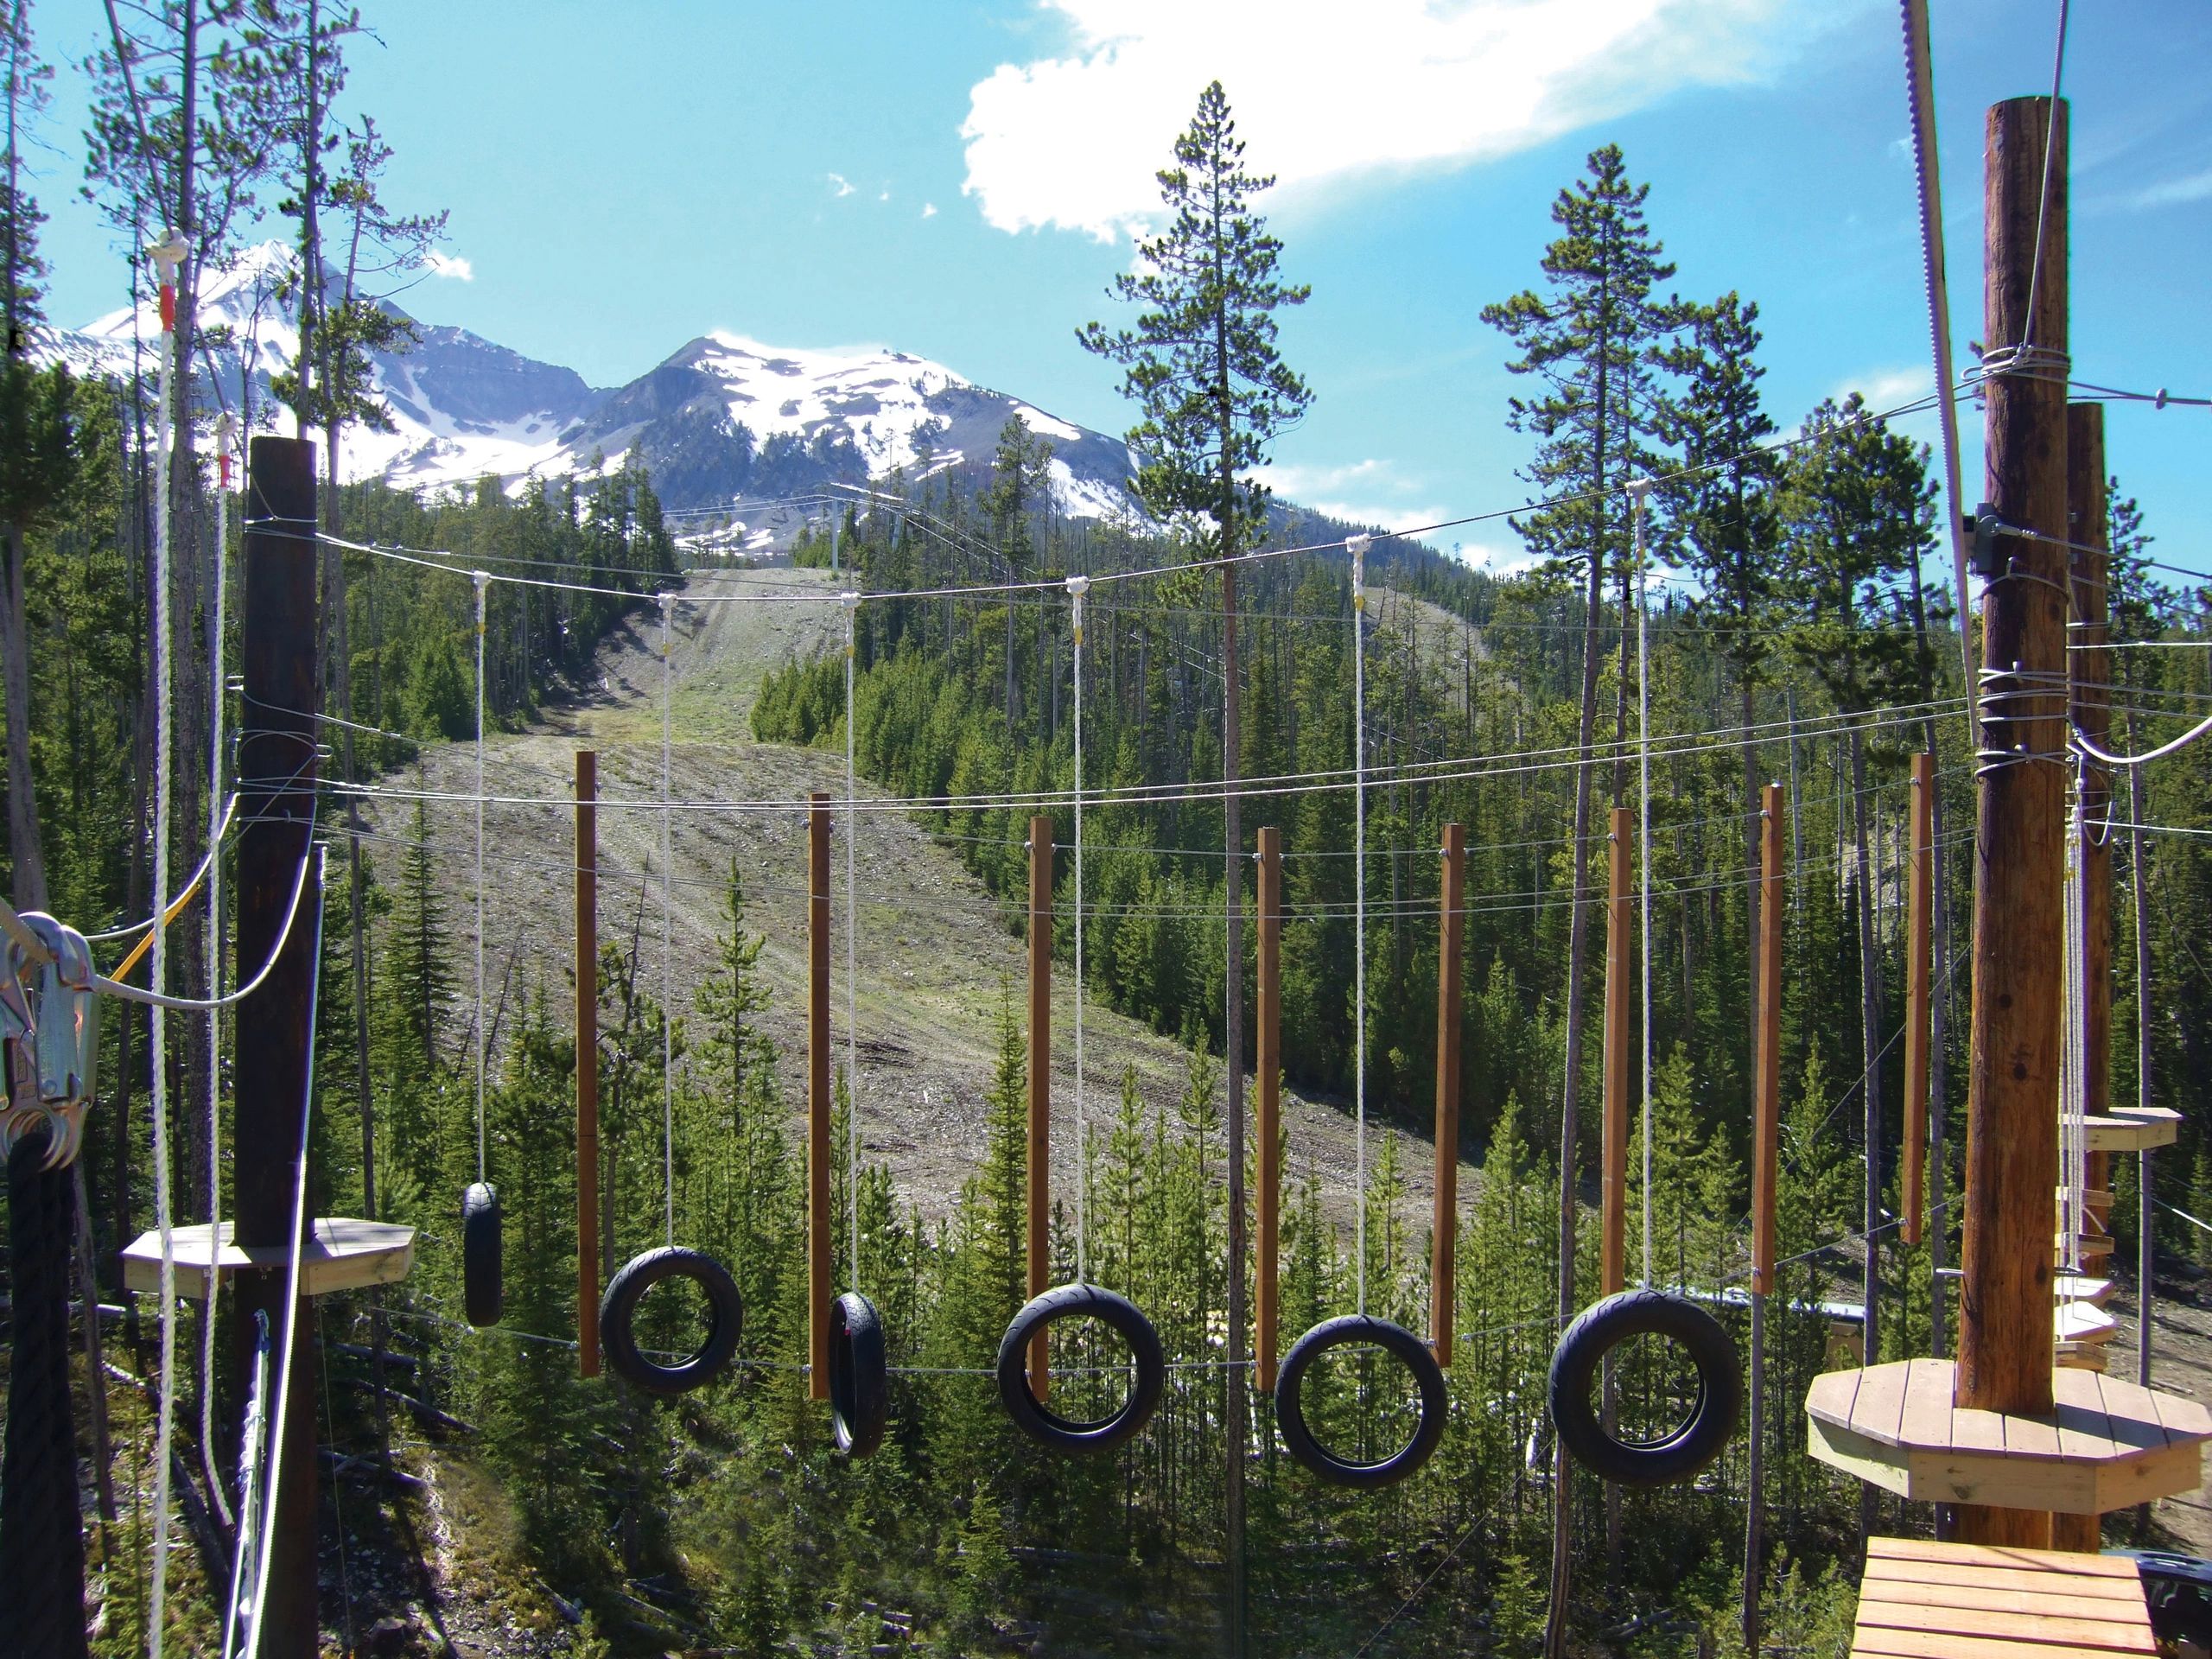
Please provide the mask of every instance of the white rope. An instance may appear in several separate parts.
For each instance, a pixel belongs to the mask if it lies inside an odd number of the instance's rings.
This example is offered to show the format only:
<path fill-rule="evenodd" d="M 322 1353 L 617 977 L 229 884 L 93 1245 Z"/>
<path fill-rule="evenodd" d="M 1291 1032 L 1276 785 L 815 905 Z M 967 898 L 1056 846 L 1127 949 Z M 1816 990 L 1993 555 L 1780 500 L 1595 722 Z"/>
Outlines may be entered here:
<path fill-rule="evenodd" d="M 240 1491 L 238 1531 L 225 1624 L 222 1654 L 232 1655 L 242 1611 L 250 1605 L 247 1584 L 257 1581 L 262 1542 L 258 1523 L 266 1424 L 268 1371 L 270 1339 L 265 1312 L 256 1310 L 257 1331 L 253 1372 L 247 1398 L 240 1457 Z M 219 1479 L 210 1484 L 219 1490 Z"/>
<path fill-rule="evenodd" d="M 1071 603 L 1074 802 L 1073 808 L 1074 1021 L 1076 1114 L 1078 1164 L 1077 1190 L 1077 1283 L 1087 1282 L 1087 1199 L 1090 1151 L 1085 1102 L 1084 1018 L 1084 943 L 1083 676 L 1082 672 L 1085 597 L 1090 578 L 1075 575 L 1065 581 Z"/>
<path fill-rule="evenodd" d="M 845 728 L 846 798 L 844 835 L 846 859 L 846 982 L 848 1008 L 847 1052 L 848 1184 L 849 1204 L 850 1284 L 856 1293 L 861 1287 L 861 1229 L 858 1198 L 860 1147 L 857 1096 L 856 815 L 855 721 L 855 626 L 860 594 L 849 590 L 842 595 L 845 619 Z M 833 530 L 833 563 L 836 554 Z"/>
<path fill-rule="evenodd" d="M 664 592 L 658 595 L 662 715 L 660 840 L 662 886 L 660 893 L 664 1203 L 665 1241 L 671 1248 L 675 1243 L 675 1196 L 673 1170 L 673 1103 L 672 1046 L 673 1000 L 671 830 L 672 664 L 670 629 L 674 594 Z"/>
<path fill-rule="evenodd" d="M 156 730 L 153 754 L 156 803 L 152 853 L 152 938 L 149 982 L 157 994 L 167 983 L 167 944 L 172 798 L 169 758 L 173 741 L 171 575 L 173 561 L 171 496 L 171 410 L 176 351 L 174 325 L 175 287 L 178 268 L 189 250 L 174 233 L 151 252 L 161 272 L 162 346 L 156 429 L 156 530 L 150 619 L 155 646 L 153 694 Z M 156 1452 L 156 1470 L 149 1623 L 149 1653 L 158 1659 L 163 1651 L 167 1572 L 171 1501 L 171 1449 L 174 1433 L 176 1318 L 175 1243 L 168 1150 L 165 1010 L 156 1004 L 149 1015 L 150 1103 L 156 1224 L 160 1236 L 159 1313 L 162 1372 Z"/>
<path fill-rule="evenodd" d="M 2130 756 L 2111 752 L 2088 736 L 2077 724 L 2069 734 L 2073 748 L 2107 766 L 2125 768 L 2139 766 L 2169 756 L 2188 747 L 2212 731 L 2212 715 L 2208 717 L 2179 736 L 2144 753 Z"/>
<path fill-rule="evenodd" d="M 267 1548 L 278 1514 L 289 1409 L 306 1224 L 309 1134 L 314 1092 L 315 1041 L 324 908 L 324 867 L 320 849 L 315 857 L 317 896 L 309 973 L 305 1058 L 298 1141 L 295 1148 L 296 1178 L 282 1347 L 278 1357 L 274 1423 L 270 1433 L 266 1491 L 258 1530 L 263 1541 L 242 1659 L 256 1659 L 274 1551 Z"/>
<path fill-rule="evenodd" d="M 1637 587 L 1638 743 L 1639 757 L 1639 839 L 1637 850 L 1641 898 L 1641 983 L 1642 1002 L 1641 1053 L 1643 1142 L 1643 1287 L 1652 1285 L 1654 1257 L 1653 1011 L 1650 793 L 1649 690 L 1648 643 L 1646 523 L 1649 480 L 1638 480 L 1630 486 L 1635 505 L 1634 527 Z"/>
<path fill-rule="evenodd" d="M 226 573 L 231 467 L 236 423 L 226 410 L 215 423 L 219 481 L 209 647 L 210 662 L 209 832 L 206 868 L 208 892 L 205 951 L 206 984 L 211 1001 L 220 996 L 222 888 L 219 847 L 234 801 L 225 803 L 222 788 L 225 745 Z M 236 1524 L 224 1482 L 215 1465 L 213 1386 L 218 1294 L 221 1275 L 212 1271 L 207 1275 L 200 1360 L 200 1434 L 201 1459 L 213 1502 L 226 1528 Z M 211 1237 L 219 1237 L 221 1185 L 219 1103 L 221 1013 L 213 1006 L 208 1011 L 208 1063 L 207 1080 L 207 1205 Z"/>
<path fill-rule="evenodd" d="M 1357 1312 L 1364 1316 L 1367 1300 L 1365 1099 L 1366 1065 L 1366 950 L 1364 615 L 1366 602 L 1363 562 L 1371 540 L 1363 535 L 1351 537 L 1345 543 L 1352 562 L 1352 595 L 1355 669 L 1354 797 L 1355 812 L 1355 950 L 1356 1263 Z"/>
<path fill-rule="evenodd" d="M 475 611 L 475 728 L 474 765 L 477 798 L 474 807 L 474 1056 L 477 1182 L 486 1183 L 487 1168 L 486 1109 L 486 1045 L 485 990 L 484 777 L 486 718 L 486 572 L 473 573 Z"/>
<path fill-rule="evenodd" d="M 2063 970 L 2064 1003 L 2059 1092 L 2063 1168 L 2066 1192 L 2062 1261 L 2069 1275 L 2081 1273 L 2087 1167 L 2088 1049 L 2086 837 L 2083 804 L 2078 776 L 2065 832 L 2063 874 Z"/>

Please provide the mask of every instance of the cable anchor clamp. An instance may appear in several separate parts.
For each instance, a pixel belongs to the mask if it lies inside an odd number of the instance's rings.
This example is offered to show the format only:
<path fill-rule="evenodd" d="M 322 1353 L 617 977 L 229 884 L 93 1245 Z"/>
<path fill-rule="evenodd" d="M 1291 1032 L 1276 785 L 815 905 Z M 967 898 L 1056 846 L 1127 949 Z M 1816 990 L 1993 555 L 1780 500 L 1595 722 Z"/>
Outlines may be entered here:
<path fill-rule="evenodd" d="M 15 1044 L 17 1054 L 29 1063 L 29 1089 L 18 1089 L 18 1077 L 9 1077 L 6 1109 L 0 1111 L 0 1159 L 10 1154 L 16 1142 L 44 1127 L 50 1141 L 44 1168 L 60 1168 L 73 1160 L 81 1147 L 84 1119 L 95 1091 L 99 1020 L 90 949 L 83 935 L 42 912 L 26 912 L 22 918 L 50 958 L 41 963 L 19 943 L 10 944 L 0 977 L 0 1037 Z"/>

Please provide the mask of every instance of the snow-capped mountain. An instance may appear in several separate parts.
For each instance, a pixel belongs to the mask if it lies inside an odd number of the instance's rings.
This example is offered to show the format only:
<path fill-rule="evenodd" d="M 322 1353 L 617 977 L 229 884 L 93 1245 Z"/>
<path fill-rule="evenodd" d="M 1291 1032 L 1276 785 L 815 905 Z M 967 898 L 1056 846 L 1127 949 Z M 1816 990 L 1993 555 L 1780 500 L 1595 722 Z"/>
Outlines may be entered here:
<path fill-rule="evenodd" d="M 348 480 L 378 475 L 402 487 L 465 486 L 490 474 L 515 486 L 529 478 L 611 466 L 631 455 L 650 469 L 664 504 L 673 509 L 711 509 L 807 492 L 828 483 L 863 484 L 901 470 L 912 480 L 969 463 L 988 464 L 1006 419 L 1017 411 L 1054 447 L 1052 476 L 1062 511 L 1077 517 L 1105 517 L 1125 510 L 1130 465 L 1124 444 L 967 381 L 942 365 L 892 350 L 785 350 L 719 332 L 694 340 L 624 387 L 594 390 L 573 370 L 527 358 L 466 330 L 416 323 L 420 341 L 408 353 L 377 354 L 376 386 L 393 416 L 394 431 L 346 430 L 340 468 Z M 208 274 L 199 298 L 202 325 L 220 332 L 194 372 L 205 406 L 248 410 L 260 427 L 279 425 L 269 384 L 297 352 L 296 304 L 283 297 L 297 264 L 293 250 L 273 241 L 250 251 L 230 270 Z M 152 299 L 75 331 L 52 331 L 45 347 L 79 373 L 153 373 L 159 323 Z"/>

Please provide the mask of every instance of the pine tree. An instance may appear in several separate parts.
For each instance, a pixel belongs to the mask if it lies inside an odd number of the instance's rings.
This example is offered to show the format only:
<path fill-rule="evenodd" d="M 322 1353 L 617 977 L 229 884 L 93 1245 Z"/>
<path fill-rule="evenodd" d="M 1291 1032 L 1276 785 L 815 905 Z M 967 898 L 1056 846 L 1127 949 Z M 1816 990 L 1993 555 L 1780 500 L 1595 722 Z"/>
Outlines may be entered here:
<path fill-rule="evenodd" d="M 1022 580 L 1029 574 L 1036 557 L 1029 516 L 1048 491 L 1052 445 L 1037 437 L 1019 411 L 1010 416 L 1001 431 L 989 483 L 978 503 L 991 518 L 995 539 L 1005 563 L 1008 582 Z M 1017 608 L 1010 594 L 1005 603 L 1004 714 L 1007 729 L 1011 735 L 1016 722 L 1015 622 Z"/>

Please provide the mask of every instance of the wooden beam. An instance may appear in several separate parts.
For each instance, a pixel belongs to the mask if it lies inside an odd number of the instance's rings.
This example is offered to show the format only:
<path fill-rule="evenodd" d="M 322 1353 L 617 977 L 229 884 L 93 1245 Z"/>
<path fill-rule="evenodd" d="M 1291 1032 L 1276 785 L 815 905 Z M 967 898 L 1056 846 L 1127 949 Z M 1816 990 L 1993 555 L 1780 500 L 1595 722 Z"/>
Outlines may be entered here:
<path fill-rule="evenodd" d="M 1782 930 L 1786 898 L 1784 872 L 1786 797 L 1780 783 L 1766 785 L 1761 814 L 1762 947 L 1757 998 L 1757 1052 L 1752 1141 L 1752 1290 L 1758 1294 L 1770 1294 L 1775 1287 L 1776 1214 L 1781 1083 Z"/>
<path fill-rule="evenodd" d="M 1921 752 L 1911 756 L 1909 843 L 1907 1007 L 1904 1037 L 1904 1090 L 1902 1241 L 1915 1247 L 1923 1242 L 1925 1211 L 1925 1168 L 1928 1141 L 1933 882 L 1933 807 L 1936 780 L 1933 753 Z"/>
<path fill-rule="evenodd" d="M 2048 1414 L 2052 1398 L 2053 1235 L 2049 1198 L 2056 1180 L 2065 729 L 2065 415 L 2068 148 L 2064 104 L 2023 97 L 1992 107 L 1986 135 L 1985 339 L 2012 369 L 1986 378 L 1986 494 L 2001 524 L 2029 533 L 1997 536 L 1982 602 L 1985 744 L 2000 757 L 1979 767 L 1972 976 L 1973 992 L 1961 1334 L 1955 1404 L 2023 1415 Z M 1956 1535 L 1969 1542 L 2047 1546 L 2051 1533 L 2048 1510 L 1960 1505 Z"/>
<path fill-rule="evenodd" d="M 594 1378 L 600 1371 L 598 1253 L 599 1246 L 599 1156 L 597 1016 L 597 868 L 595 750 L 579 749 L 575 757 L 575 1054 L 576 1103 L 576 1181 L 579 1375 Z"/>
<path fill-rule="evenodd" d="M 1453 1344 L 1463 991 L 1465 846 L 1463 825 L 1450 822 L 1443 826 L 1440 934 L 1431 1289 L 1431 1345 L 1439 1365 L 1450 1366 Z"/>
<path fill-rule="evenodd" d="M 1053 820 L 1047 816 L 1031 818 L 1029 833 L 1027 1128 L 1027 1294 L 1033 1299 L 1050 1287 L 1051 991 L 1052 938 Z M 1030 1387 L 1036 1398 L 1045 1399 L 1050 1383 L 1046 1332 L 1039 1330 L 1032 1340 L 1028 1363 Z"/>
<path fill-rule="evenodd" d="M 1603 1064 L 1600 1294 L 1611 1294 L 1624 1287 L 1629 1098 L 1632 1042 L 1630 1010 L 1632 976 L 1630 932 L 1630 875 L 1634 853 L 1633 817 L 1629 807 L 1611 808 L 1609 842 L 1609 894 L 1606 915 L 1606 966 Z"/>
<path fill-rule="evenodd" d="M 316 895 L 306 892 L 289 936 L 283 932 L 300 861 L 312 856 L 321 697 L 315 657 L 318 628 L 315 446 L 303 440 L 256 435 L 250 443 L 244 549 L 244 602 L 239 632 L 244 696 L 252 714 L 238 748 L 241 791 L 236 891 L 236 960 L 250 972 L 284 941 L 283 957 L 262 990 L 241 1002 L 235 1014 L 235 1241 L 250 1250 L 279 1246 L 289 1258 L 302 1114 L 307 1109 Z M 312 1385 L 291 1389 L 277 1480 L 280 1495 L 270 1538 L 269 1592 L 261 1618 L 260 1652 L 269 1659 L 312 1659 L 317 1651 L 317 1417 Z M 266 1314 L 273 1344 L 286 1329 L 288 1274 L 280 1263 L 236 1274 L 233 1354 L 240 1379 L 251 1376 L 257 1313 Z M 312 1382 L 314 1315 L 302 1302 L 292 1324 L 292 1377 Z"/>
<path fill-rule="evenodd" d="M 1255 1356 L 1255 1382 L 1260 1389 L 1271 1394 L 1275 1384 L 1278 1357 L 1280 1209 L 1281 1180 L 1281 840 L 1280 828 L 1267 825 L 1257 830 L 1257 1021 L 1256 1041 L 1258 1170 Z"/>
<path fill-rule="evenodd" d="M 817 791 L 811 794 L 809 820 L 808 1223 L 810 1333 L 810 1398 L 828 1400 L 833 1300 L 832 1091 L 830 1013 L 830 795 Z"/>

